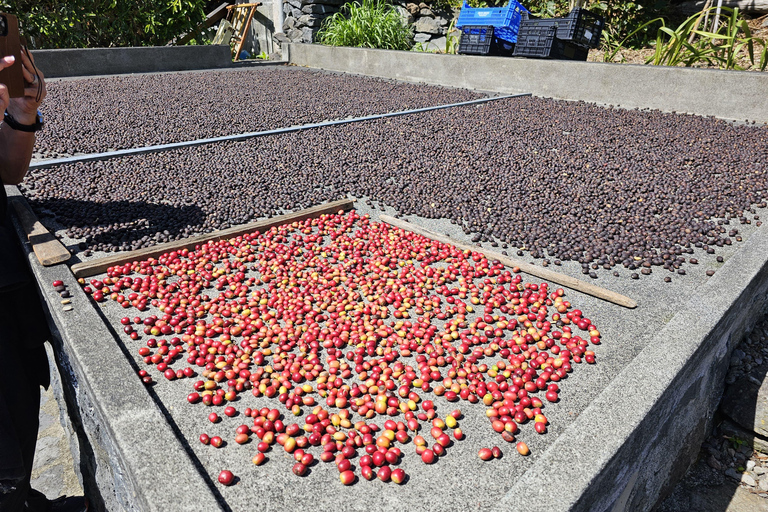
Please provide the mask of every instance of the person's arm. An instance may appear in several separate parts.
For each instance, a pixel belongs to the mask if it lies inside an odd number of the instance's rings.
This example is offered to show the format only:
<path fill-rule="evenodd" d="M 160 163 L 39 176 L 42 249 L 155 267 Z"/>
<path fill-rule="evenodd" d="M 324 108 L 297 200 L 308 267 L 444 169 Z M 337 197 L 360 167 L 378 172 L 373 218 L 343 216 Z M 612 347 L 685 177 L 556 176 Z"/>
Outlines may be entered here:
<path fill-rule="evenodd" d="M 28 125 L 34 124 L 37 118 L 37 110 L 40 104 L 45 97 L 46 91 L 43 74 L 38 70 L 36 78 L 33 62 L 25 51 L 21 53 L 22 69 L 24 80 L 26 85 L 23 97 L 11 99 L 5 85 L 0 83 L 0 116 L 7 110 L 18 123 Z M 12 185 L 20 183 L 25 175 L 32 155 L 36 134 L 13 129 L 4 122 L 0 124 L 0 180 L 3 184 Z M 11 66 L 14 61 L 13 57 L 5 57 L 0 60 L 0 69 Z"/>

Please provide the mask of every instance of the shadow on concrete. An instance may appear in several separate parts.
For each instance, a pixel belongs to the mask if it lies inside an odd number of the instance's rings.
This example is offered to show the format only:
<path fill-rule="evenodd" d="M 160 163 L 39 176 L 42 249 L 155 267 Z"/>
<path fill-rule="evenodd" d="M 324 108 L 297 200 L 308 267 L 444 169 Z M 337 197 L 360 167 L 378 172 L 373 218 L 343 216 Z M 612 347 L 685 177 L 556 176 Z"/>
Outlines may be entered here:
<path fill-rule="evenodd" d="M 765 383 L 768 372 L 768 360 L 764 363 L 726 387 L 714 421 L 713 433 L 704 442 L 695 462 L 665 500 L 655 508 L 655 512 L 758 512 L 768 510 L 768 499 L 762 498 L 747 488 L 743 488 L 735 477 L 744 471 L 754 449 L 760 447 L 764 453 L 768 448 L 768 438 L 755 434 L 754 429 L 756 414 L 761 398 L 761 383 Z M 768 384 L 762 385 L 764 391 L 768 388 Z"/>
<path fill-rule="evenodd" d="M 29 200 L 30 205 L 43 223 L 52 228 L 63 228 L 71 238 L 86 239 L 79 244 L 73 243 L 70 247 L 74 252 L 88 248 L 104 247 L 125 250 L 131 250 L 190 236 L 201 231 L 206 218 L 205 212 L 196 205 L 177 206 L 126 200 L 101 203 L 87 200 L 71 199 L 48 199 L 40 201 Z"/>
<path fill-rule="evenodd" d="M 212 493 L 224 512 L 233 512 L 233 510 L 226 501 L 214 481 L 209 475 L 202 463 L 190 445 L 189 441 L 170 413 L 166 406 L 154 390 L 153 385 L 145 385 L 148 394 L 155 403 L 167 421 L 175 436 L 199 473 L 211 493 Z M 109 320 L 101 308 L 95 308 L 98 315 L 115 340 L 127 362 L 137 374 L 140 369 L 121 337 Z"/>

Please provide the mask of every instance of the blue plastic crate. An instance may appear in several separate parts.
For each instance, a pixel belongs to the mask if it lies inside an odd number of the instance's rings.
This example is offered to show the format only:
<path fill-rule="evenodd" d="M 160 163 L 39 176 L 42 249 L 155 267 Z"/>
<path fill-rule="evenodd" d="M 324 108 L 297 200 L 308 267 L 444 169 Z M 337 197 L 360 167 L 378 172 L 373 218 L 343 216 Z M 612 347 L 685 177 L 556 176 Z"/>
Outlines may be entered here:
<path fill-rule="evenodd" d="M 507 41 L 513 43 L 517 42 L 517 35 L 521 19 L 521 15 L 528 12 L 520 3 L 515 0 L 509 0 L 509 2 L 505 7 L 495 8 L 473 8 L 469 6 L 465 0 L 457 21 L 456 27 L 460 29 L 464 26 L 469 25 L 482 25 L 494 27 L 494 35 L 499 38 Z"/>

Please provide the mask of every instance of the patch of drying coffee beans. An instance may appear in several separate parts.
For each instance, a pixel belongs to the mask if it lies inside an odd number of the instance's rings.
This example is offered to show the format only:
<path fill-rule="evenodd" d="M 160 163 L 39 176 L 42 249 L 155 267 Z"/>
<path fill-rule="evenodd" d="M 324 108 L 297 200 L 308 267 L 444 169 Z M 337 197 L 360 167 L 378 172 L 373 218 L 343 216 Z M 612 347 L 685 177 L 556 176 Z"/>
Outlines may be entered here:
<path fill-rule="evenodd" d="M 741 241 L 740 225 L 760 222 L 755 208 L 765 207 L 768 193 L 768 129 L 733 125 L 716 119 L 656 112 L 605 108 L 589 104 L 536 98 L 520 98 L 369 122 L 108 161 L 79 164 L 30 173 L 21 187 L 35 209 L 53 212 L 72 238 L 84 238 L 83 248 L 110 251 L 133 249 L 247 222 L 285 210 L 293 210 L 351 195 L 394 207 L 399 213 L 449 219 L 460 225 L 473 240 L 507 244 L 516 255 L 582 262 L 586 272 L 623 265 L 639 276 L 657 268 L 683 275 L 696 246 L 713 254 L 718 247 Z"/>
<path fill-rule="evenodd" d="M 189 414 L 206 415 L 211 424 L 223 423 L 230 430 L 226 439 L 195 432 L 203 445 L 254 444 L 258 453 L 246 455 L 257 467 L 269 461 L 262 455 L 273 450 L 293 456 L 272 456 L 276 464 L 290 464 L 295 475 L 303 478 L 316 460 L 336 464 L 343 485 L 355 484 L 358 467 L 361 478 L 404 483 L 415 459 L 429 465 L 452 457 L 455 444 L 471 437 L 460 429 L 465 414 L 457 407 L 461 401 L 468 416 L 486 416 L 490 430 L 524 456 L 531 452 L 524 440 L 546 433 L 549 421 L 544 412 L 560 401 L 560 382 L 578 368 L 595 364 L 602 334 L 588 317 L 565 298 L 563 289 L 550 290 L 547 283 L 525 283 L 516 269 L 506 269 L 500 262 L 377 222 L 354 211 L 311 219 L 163 255 L 108 268 L 106 275 L 79 283 L 96 302 L 116 301 L 128 315 L 119 320 L 133 350 L 137 351 L 142 381 L 162 387 L 187 385 Z M 483 461 L 502 458 L 502 449 L 495 446 L 479 450 Z M 229 470 L 220 473 L 219 482 L 228 487 L 235 479 Z M 223 416 L 210 410 L 211 406 L 224 406 Z M 411 458 L 404 468 L 395 468 L 403 458 Z"/>
<path fill-rule="evenodd" d="M 43 106 L 47 129 L 38 134 L 37 149 L 41 158 L 99 152 L 251 132 L 351 117 L 355 117 L 478 99 L 483 95 L 468 90 L 411 84 L 383 79 L 279 66 L 270 66 L 253 70 L 217 71 L 168 74 L 136 75 L 51 82 L 48 87 L 48 99 Z"/>

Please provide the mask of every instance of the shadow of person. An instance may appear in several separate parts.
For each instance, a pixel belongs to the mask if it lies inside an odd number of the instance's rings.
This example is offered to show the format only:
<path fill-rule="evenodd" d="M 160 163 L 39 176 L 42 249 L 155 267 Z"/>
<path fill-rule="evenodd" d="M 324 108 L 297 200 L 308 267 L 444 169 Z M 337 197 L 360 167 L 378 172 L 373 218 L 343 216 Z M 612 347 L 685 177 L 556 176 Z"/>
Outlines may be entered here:
<path fill-rule="evenodd" d="M 88 249 L 96 251 L 114 252 L 134 250 L 188 237 L 212 230 L 206 224 L 207 215 L 196 205 L 175 206 L 155 203 L 126 201 L 98 202 L 85 200 L 65 199 L 29 200 L 30 205 L 47 228 L 58 231 L 62 229 L 69 240 L 69 248 L 75 252 Z"/>
<path fill-rule="evenodd" d="M 768 357 L 761 357 L 762 362 L 726 386 L 715 420 L 714 434 L 705 441 L 696 461 L 670 495 L 656 508 L 656 512 L 763 512 L 768 510 L 768 499 L 758 496 L 757 475 L 746 471 L 754 449 L 768 454 Z M 763 336 L 759 325 L 750 336 Z M 744 352 L 737 348 L 733 355 L 738 359 Z M 753 337 L 753 342 L 762 343 Z M 767 474 L 759 478 L 768 478 Z M 746 486 L 740 485 L 743 480 Z"/>

